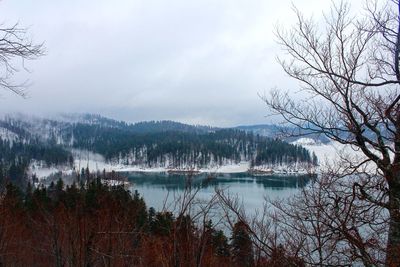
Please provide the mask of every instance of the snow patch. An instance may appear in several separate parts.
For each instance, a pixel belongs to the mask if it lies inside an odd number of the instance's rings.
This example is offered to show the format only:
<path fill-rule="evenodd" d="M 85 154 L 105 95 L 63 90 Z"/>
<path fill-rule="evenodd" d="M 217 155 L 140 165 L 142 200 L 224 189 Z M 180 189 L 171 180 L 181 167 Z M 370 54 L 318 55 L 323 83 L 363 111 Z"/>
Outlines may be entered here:
<path fill-rule="evenodd" d="M 291 143 L 293 144 L 296 145 L 306 146 L 304 145 L 311 145 L 309 146 L 317 145 L 317 143 L 314 139 L 310 138 L 300 138 L 295 141 Z"/>
<path fill-rule="evenodd" d="M 40 168 L 31 170 L 31 174 L 36 176 L 39 180 L 45 179 L 45 178 L 50 176 L 51 175 L 56 173 L 60 171 L 57 168 L 53 167 L 48 168 L 44 167 L 45 168 Z"/>
<path fill-rule="evenodd" d="M 130 184 L 130 183 L 126 181 L 115 180 L 109 179 L 111 180 L 105 179 L 101 179 L 101 183 L 108 186 L 129 186 Z"/>
<path fill-rule="evenodd" d="M 16 141 L 17 138 L 18 140 L 18 135 L 15 133 L 3 127 L 0 127 L 0 138 L 3 140 L 7 141 L 11 143 Z"/>
<path fill-rule="evenodd" d="M 72 174 L 72 170 L 67 166 L 54 166 L 48 167 L 44 162 L 36 161 L 32 161 L 29 166 L 28 173 L 28 175 L 32 176 L 34 175 L 40 180 L 42 180 L 56 173 L 61 172 L 66 175 L 71 174 Z"/>
<path fill-rule="evenodd" d="M 74 165 L 75 169 L 80 170 L 83 168 L 87 169 L 88 167 L 91 172 L 102 171 L 104 170 L 109 171 L 115 170 L 115 168 L 119 166 L 117 166 L 107 163 L 102 155 L 85 150 L 82 150 L 74 149 L 71 151 L 74 159 Z"/>
<path fill-rule="evenodd" d="M 350 145 L 346 144 L 342 144 L 336 141 L 332 141 L 328 143 L 324 144 L 325 143 L 307 142 L 310 140 L 300 140 L 299 138 L 300 142 L 292 142 L 292 144 L 301 144 L 304 148 L 308 149 L 311 153 L 315 153 L 318 159 L 320 165 L 319 170 L 321 171 L 325 170 L 331 166 L 334 166 L 340 163 L 342 159 L 354 162 L 361 162 L 366 157 L 361 151 Z M 368 166 L 373 169 L 375 166 Z M 300 138 L 303 139 L 310 139 L 308 138 Z"/>
<path fill-rule="evenodd" d="M 215 173 L 241 173 L 246 172 L 249 170 L 250 166 L 250 162 L 241 162 L 237 164 L 233 164 L 218 166 L 211 168 L 209 168 L 199 169 L 200 172 Z"/>
<path fill-rule="evenodd" d="M 162 167 L 148 168 L 137 166 L 130 166 L 116 165 L 112 165 L 114 166 L 113 170 L 119 172 L 166 172 L 169 170 L 166 168 Z"/>

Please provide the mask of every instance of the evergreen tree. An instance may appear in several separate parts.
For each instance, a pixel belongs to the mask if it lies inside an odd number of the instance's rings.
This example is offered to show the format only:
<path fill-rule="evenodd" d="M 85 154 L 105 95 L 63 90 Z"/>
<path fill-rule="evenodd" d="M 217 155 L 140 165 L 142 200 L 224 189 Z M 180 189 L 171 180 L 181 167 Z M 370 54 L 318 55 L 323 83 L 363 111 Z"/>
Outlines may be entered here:
<path fill-rule="evenodd" d="M 249 267 L 254 266 L 254 260 L 252 243 L 248 229 L 247 225 L 243 221 L 238 221 L 234 226 L 232 231 L 231 244 L 231 253 L 233 262 L 235 266 L 239 267 Z"/>
<path fill-rule="evenodd" d="M 213 231 L 212 236 L 212 240 L 211 240 L 215 255 L 221 257 L 229 257 L 230 255 L 230 248 L 229 246 L 227 237 L 225 235 L 222 230 L 218 230 L 220 231 Z"/>

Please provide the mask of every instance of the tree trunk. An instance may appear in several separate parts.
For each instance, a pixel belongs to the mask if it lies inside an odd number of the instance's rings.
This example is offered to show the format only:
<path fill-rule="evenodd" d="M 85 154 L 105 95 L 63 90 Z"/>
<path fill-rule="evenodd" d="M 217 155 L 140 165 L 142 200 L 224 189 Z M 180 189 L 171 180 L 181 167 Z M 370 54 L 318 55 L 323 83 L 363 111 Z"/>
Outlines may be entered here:
<path fill-rule="evenodd" d="M 389 224 L 388 241 L 387 245 L 386 262 L 386 266 L 400 266 L 400 173 L 396 173 L 398 174 L 391 177 L 395 179 L 389 180 L 389 213 L 390 215 Z"/>

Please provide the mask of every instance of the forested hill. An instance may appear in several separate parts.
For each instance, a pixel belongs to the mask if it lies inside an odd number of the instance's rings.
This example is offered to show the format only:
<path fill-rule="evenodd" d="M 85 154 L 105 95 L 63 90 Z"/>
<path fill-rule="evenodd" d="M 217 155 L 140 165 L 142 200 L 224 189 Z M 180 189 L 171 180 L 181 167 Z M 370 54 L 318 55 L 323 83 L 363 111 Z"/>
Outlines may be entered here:
<path fill-rule="evenodd" d="M 108 128 L 114 128 L 133 133 L 147 133 L 162 132 L 173 131 L 195 133 L 203 133 L 212 131 L 218 128 L 213 127 L 198 125 L 190 125 L 178 122 L 168 120 L 156 121 L 148 121 L 133 123 L 128 123 L 123 121 L 119 121 L 107 118 L 97 114 L 63 114 L 57 121 L 67 122 L 71 124 L 98 125 L 97 126 Z"/>
<path fill-rule="evenodd" d="M 256 125 L 247 125 L 249 126 L 244 125 L 235 127 L 237 129 L 267 137 L 274 138 L 278 137 L 283 140 L 288 142 L 292 142 L 297 140 L 300 136 L 305 136 L 312 139 L 317 143 L 329 143 L 330 140 L 325 136 L 320 134 L 313 133 L 311 130 L 307 130 L 296 128 L 292 126 L 288 126 L 265 124 L 260 124 Z"/>
<path fill-rule="evenodd" d="M 153 167 L 158 166 L 179 168 L 184 167 L 204 167 L 208 165 L 221 165 L 229 163 L 237 163 L 241 161 L 252 161 L 254 165 L 285 164 L 300 162 L 312 163 L 314 159 L 307 150 L 299 146 L 289 144 L 285 142 L 233 129 L 223 129 L 202 133 L 173 130 L 161 132 L 134 133 L 122 130 L 93 125 L 77 124 L 70 127 L 69 136 L 64 136 L 66 143 L 70 139 L 74 140 L 71 145 L 75 148 L 86 149 L 103 155 L 108 161 L 129 165 L 137 165 Z"/>
<path fill-rule="evenodd" d="M 242 161 L 251 162 L 253 166 L 265 165 L 300 164 L 316 164 L 316 158 L 302 147 L 237 129 L 223 129 L 204 126 L 195 126 L 169 121 L 158 121 L 142 122 L 134 124 L 114 120 L 95 115 L 72 115 L 68 117 L 64 116 L 56 119 L 46 119 L 18 116 L 8 116 L 0 121 L 0 130 L 1 168 L 9 169 L 11 165 L 20 164 L 27 167 L 33 160 L 48 165 L 73 164 L 71 149 L 88 150 L 102 155 L 110 163 L 148 167 L 184 168 L 191 167 L 199 168 L 235 163 Z"/>

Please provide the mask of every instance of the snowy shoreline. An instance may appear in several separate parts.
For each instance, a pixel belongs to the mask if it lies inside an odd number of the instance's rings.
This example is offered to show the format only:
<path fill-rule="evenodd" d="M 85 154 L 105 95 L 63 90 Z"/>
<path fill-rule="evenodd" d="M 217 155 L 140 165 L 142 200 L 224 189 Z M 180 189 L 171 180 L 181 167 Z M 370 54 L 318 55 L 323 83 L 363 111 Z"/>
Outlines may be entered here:
<path fill-rule="evenodd" d="M 292 143 L 294 144 L 301 145 L 311 151 L 316 153 L 320 163 L 320 167 L 310 169 L 306 166 L 256 166 L 251 168 L 250 162 L 244 161 L 237 164 L 227 164 L 219 166 L 210 166 L 206 168 L 174 168 L 162 167 L 132 166 L 122 164 L 106 162 L 103 156 L 89 151 L 77 150 L 72 150 L 74 157 L 74 168 L 64 166 L 47 168 L 39 165 L 31 166 L 30 173 L 35 174 L 39 179 L 43 179 L 55 173 L 60 172 L 64 174 L 70 174 L 74 171 L 79 171 L 83 168 L 88 168 L 92 172 L 104 171 L 109 172 L 113 171 L 118 172 L 131 172 L 154 173 L 178 173 L 187 174 L 191 172 L 196 173 L 212 173 L 219 174 L 242 173 L 247 173 L 260 176 L 277 175 L 303 175 L 320 173 L 326 164 L 331 164 L 337 160 L 340 152 L 345 151 L 352 155 L 357 154 L 348 146 L 344 146 L 335 142 L 332 142 L 327 144 L 317 143 L 313 140 L 308 138 L 302 138 Z"/>
<path fill-rule="evenodd" d="M 87 160 L 89 161 L 76 160 L 73 168 L 64 166 L 54 167 L 45 167 L 34 165 L 30 166 L 30 174 L 35 174 L 39 180 L 44 179 L 53 174 L 60 172 L 65 175 L 69 175 L 84 168 L 88 168 L 92 172 L 102 172 L 104 169 L 107 173 L 112 171 L 120 173 L 127 172 L 152 173 L 161 173 L 180 174 L 184 175 L 191 174 L 236 174 L 240 173 L 260 176 L 283 175 L 306 175 L 316 173 L 302 168 L 298 169 L 284 167 L 274 168 L 263 166 L 258 166 L 251 169 L 250 162 L 241 162 L 237 164 L 224 165 L 207 168 L 174 168 L 160 167 L 150 168 L 138 166 L 115 165 L 107 163 L 103 161 Z"/>

